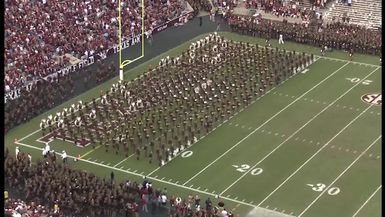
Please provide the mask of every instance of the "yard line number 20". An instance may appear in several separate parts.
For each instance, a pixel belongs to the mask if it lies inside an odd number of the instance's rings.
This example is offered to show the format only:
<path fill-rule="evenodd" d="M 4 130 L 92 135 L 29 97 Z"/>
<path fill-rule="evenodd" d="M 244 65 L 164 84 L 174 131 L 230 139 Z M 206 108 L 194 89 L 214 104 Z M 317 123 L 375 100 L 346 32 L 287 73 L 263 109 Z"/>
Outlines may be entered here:
<path fill-rule="evenodd" d="M 246 164 L 241 164 L 243 165 L 231 165 L 236 168 L 237 168 L 236 171 L 238 171 L 242 173 L 245 173 L 246 172 L 251 168 L 250 165 Z M 250 171 L 250 174 L 254 176 L 259 175 L 263 172 L 263 169 L 261 168 L 255 168 Z"/>

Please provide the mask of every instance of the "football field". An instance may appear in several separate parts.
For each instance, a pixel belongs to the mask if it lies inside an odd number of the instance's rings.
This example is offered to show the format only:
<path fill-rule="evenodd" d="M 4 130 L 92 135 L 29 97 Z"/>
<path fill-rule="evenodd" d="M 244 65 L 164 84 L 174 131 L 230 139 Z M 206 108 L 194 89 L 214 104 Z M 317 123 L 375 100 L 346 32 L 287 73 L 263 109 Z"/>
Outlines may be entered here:
<path fill-rule="evenodd" d="M 381 107 L 382 103 L 381 86 L 381 68 L 377 57 L 358 55 L 354 57 L 354 61 L 347 61 L 347 54 L 339 51 L 334 51 L 323 57 L 317 56 L 316 61 L 307 68 L 266 93 L 240 112 L 225 121 L 189 148 L 179 153 L 177 157 L 162 167 L 143 161 L 137 161 L 133 154 L 127 157 L 123 154 L 107 153 L 103 147 L 79 147 L 70 142 L 59 140 L 50 140 L 49 145 L 59 154 L 63 149 L 73 158 L 80 156 L 79 162 L 69 161 L 70 166 L 91 172 L 102 177 L 108 178 L 111 171 L 115 172 L 115 177 L 120 180 L 135 180 L 142 181 L 144 177 L 153 182 L 155 187 L 168 189 L 169 195 L 179 195 L 184 197 L 189 194 L 198 195 L 202 198 L 202 205 L 208 196 L 214 201 L 223 200 L 226 208 L 241 216 L 254 213 L 254 216 L 353 217 L 381 217 Z M 34 161 L 41 157 L 44 144 L 39 126 L 40 120 L 80 100 L 84 102 L 99 96 L 100 90 L 107 90 L 118 79 L 113 79 L 45 113 L 23 125 L 16 127 L 6 134 L 5 143 L 13 155 L 16 143 L 22 151 L 31 153 Z M 127 72 L 126 79 L 133 79 L 148 69 L 150 65 L 156 65 L 161 57 L 179 54 L 188 47 L 191 42 L 186 43 Z M 273 46 L 310 53 L 319 54 L 318 48 L 291 43 L 280 45 L 274 42 Z M 222 33 L 225 37 L 235 40 L 262 44 L 263 40 L 230 33 Z"/>

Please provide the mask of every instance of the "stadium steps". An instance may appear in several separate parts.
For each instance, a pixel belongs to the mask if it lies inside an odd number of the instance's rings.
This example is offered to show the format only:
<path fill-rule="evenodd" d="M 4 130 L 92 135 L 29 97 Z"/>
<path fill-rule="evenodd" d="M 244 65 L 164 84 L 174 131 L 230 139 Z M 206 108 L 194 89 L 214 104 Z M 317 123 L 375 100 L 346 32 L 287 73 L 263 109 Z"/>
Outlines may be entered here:
<path fill-rule="evenodd" d="M 381 1 L 375 0 L 356 0 L 358 1 L 353 1 L 351 7 L 338 2 L 334 2 L 329 3 L 327 12 L 325 12 L 325 17 L 330 20 L 334 17 L 337 18 L 344 15 L 350 17 L 350 23 L 360 25 L 364 25 L 370 28 L 376 28 L 381 26 L 381 21 L 382 17 L 381 15 L 382 5 Z"/>

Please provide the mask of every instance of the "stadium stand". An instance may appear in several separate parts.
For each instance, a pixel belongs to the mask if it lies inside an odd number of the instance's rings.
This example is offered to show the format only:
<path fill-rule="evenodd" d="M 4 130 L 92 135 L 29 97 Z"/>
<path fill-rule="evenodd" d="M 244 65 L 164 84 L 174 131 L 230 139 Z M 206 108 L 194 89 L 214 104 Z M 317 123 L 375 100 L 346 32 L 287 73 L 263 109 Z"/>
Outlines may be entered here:
<path fill-rule="evenodd" d="M 28 1 L 18 0 L 12 1 L 6 0 L 5 5 L 5 41 L 5 58 L 6 68 L 5 83 L 7 91 L 19 86 L 36 77 L 43 77 L 69 64 L 69 58 L 64 54 L 69 54 L 77 59 L 81 59 L 110 47 L 118 43 L 118 37 L 117 33 L 118 23 L 117 1 L 71 1 L 52 0 L 48 1 Z M 177 0 L 162 1 L 146 1 L 146 13 L 145 22 L 146 30 L 150 30 L 181 14 L 184 9 L 183 1 Z M 140 10 L 137 1 L 123 1 L 122 13 L 123 27 L 122 36 L 130 37 L 139 33 L 141 28 Z"/>
<path fill-rule="evenodd" d="M 6 185 L 21 192 L 25 192 L 27 206 L 19 199 L 15 205 L 14 201 L 9 199 L 5 201 L 4 208 L 6 212 L 29 212 L 37 209 L 39 213 L 49 213 L 59 209 L 60 213 L 65 216 L 78 216 L 87 215 L 92 217 L 101 216 L 137 216 L 140 211 L 155 213 L 158 209 L 166 210 L 167 215 L 172 216 L 218 216 L 226 212 L 228 217 L 234 216 L 230 211 L 226 211 L 224 202 L 219 202 L 218 205 L 211 204 L 209 197 L 205 202 L 198 196 L 190 195 L 184 199 L 168 193 L 166 189 L 157 189 L 153 187 L 151 182 L 145 180 L 141 183 L 133 182 L 128 180 L 120 183 L 115 182 L 114 177 L 108 178 L 100 178 L 90 173 L 73 169 L 62 163 L 56 158 L 56 154 L 51 152 L 45 159 L 39 160 L 37 164 L 31 164 L 26 154 L 21 151 L 17 157 L 10 156 L 8 149 L 6 149 L 5 156 L 5 179 Z M 44 206 L 36 206 L 35 204 L 44 204 Z M 37 217 L 44 215 L 34 215 Z"/>
<path fill-rule="evenodd" d="M 325 17 L 329 20 L 338 20 L 357 25 L 365 26 L 368 28 L 375 29 L 381 27 L 381 21 L 382 17 L 381 13 L 382 9 L 382 1 L 376 0 L 357 0 L 352 2 L 351 7 L 345 3 L 338 1 L 333 1 L 329 5 L 329 10 L 325 12 Z"/>

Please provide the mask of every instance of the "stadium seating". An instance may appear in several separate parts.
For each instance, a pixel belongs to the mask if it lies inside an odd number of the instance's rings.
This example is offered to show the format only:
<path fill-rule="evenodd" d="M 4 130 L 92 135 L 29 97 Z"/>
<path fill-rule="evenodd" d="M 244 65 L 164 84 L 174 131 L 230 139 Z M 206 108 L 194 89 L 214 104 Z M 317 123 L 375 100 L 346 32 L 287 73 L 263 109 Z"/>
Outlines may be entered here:
<path fill-rule="evenodd" d="M 312 12 L 311 7 L 305 7 L 301 3 L 296 1 L 292 1 L 285 3 L 279 0 L 273 0 L 269 1 L 261 0 L 246 0 L 245 5 L 246 8 L 251 9 L 258 9 L 262 10 L 266 13 L 270 13 L 275 15 L 278 17 L 285 17 L 300 18 L 303 20 L 307 20 L 311 19 L 314 15 L 313 10 Z"/>
<path fill-rule="evenodd" d="M 326 16 L 330 20 L 335 19 L 339 19 L 341 20 L 343 16 L 350 18 L 349 23 L 359 25 L 365 26 L 369 28 L 377 28 L 381 26 L 381 22 L 382 16 L 381 17 L 382 4 L 380 0 L 357 0 L 353 1 L 351 6 L 346 5 L 337 1 L 333 1 L 329 6 L 329 10 L 326 12 Z"/>
<path fill-rule="evenodd" d="M 69 63 L 68 58 L 59 58 L 68 53 L 79 59 L 108 48 L 118 43 L 118 37 L 117 33 L 118 23 L 117 0 L 107 2 L 92 0 L 71 1 L 53 0 L 43 2 L 41 1 L 6 0 L 5 5 L 5 42 L 5 57 L 6 71 L 5 80 L 6 90 L 22 84 L 31 78 L 44 76 L 57 70 Z M 151 29 L 179 15 L 183 10 L 184 2 L 180 0 L 169 0 L 164 3 L 157 1 L 146 1 L 145 6 L 146 16 L 145 22 L 146 30 Z M 124 0 L 122 10 L 123 29 L 122 36 L 129 37 L 140 33 L 141 28 L 140 9 L 136 2 Z"/>

